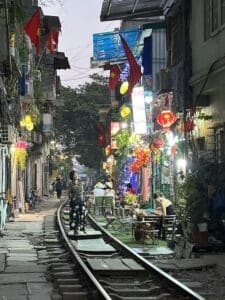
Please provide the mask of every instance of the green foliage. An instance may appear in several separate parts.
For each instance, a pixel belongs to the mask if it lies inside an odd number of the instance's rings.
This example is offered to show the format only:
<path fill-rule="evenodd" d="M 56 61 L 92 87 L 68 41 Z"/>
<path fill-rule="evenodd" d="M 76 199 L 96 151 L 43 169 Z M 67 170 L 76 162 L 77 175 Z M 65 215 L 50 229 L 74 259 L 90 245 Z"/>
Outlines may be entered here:
<path fill-rule="evenodd" d="M 208 186 L 211 185 L 217 188 L 225 188 L 225 166 L 212 163 L 205 161 L 201 160 L 194 164 L 194 169 L 192 173 L 188 174 L 183 184 L 179 184 L 177 188 L 178 198 L 182 200 L 186 201 L 186 206 L 184 210 L 182 210 L 185 215 L 190 218 L 194 226 L 201 222 L 203 215 L 208 209 Z M 179 199 L 177 202 L 178 207 L 179 209 Z"/>
<path fill-rule="evenodd" d="M 213 119 L 212 118 L 212 116 L 211 115 L 207 115 L 203 113 L 199 114 L 197 118 L 200 120 L 205 120 L 205 121 Z"/>
<path fill-rule="evenodd" d="M 137 196 L 136 195 L 131 193 L 127 193 L 124 198 L 124 199 L 127 204 L 131 204 L 136 201 L 137 201 Z"/>
<path fill-rule="evenodd" d="M 115 136 L 116 143 L 118 148 L 122 148 L 129 144 L 129 139 L 131 135 L 131 133 L 130 129 L 127 128 L 119 130 L 117 134 Z"/>
<path fill-rule="evenodd" d="M 144 200 L 140 201 L 140 205 L 139 203 L 140 209 L 148 209 L 150 207 L 150 203 L 146 201 L 142 201 Z"/>
<path fill-rule="evenodd" d="M 110 97 L 108 88 L 107 79 L 96 74 L 90 76 L 93 82 L 81 85 L 77 88 L 73 89 L 70 87 L 66 87 L 62 88 L 61 93 L 64 103 L 64 107 L 57 110 L 56 123 L 56 132 L 58 133 L 57 137 L 66 147 L 66 152 L 72 156 L 76 154 L 78 162 L 90 168 L 98 169 L 103 158 L 103 150 L 98 146 L 97 141 L 98 132 L 97 131 L 96 126 L 99 121 L 98 111 L 101 106 L 109 103 Z"/>
<path fill-rule="evenodd" d="M 113 108 L 115 109 L 111 109 L 110 114 L 111 120 L 114 121 L 120 121 L 121 119 L 120 112 L 119 108 Z"/>

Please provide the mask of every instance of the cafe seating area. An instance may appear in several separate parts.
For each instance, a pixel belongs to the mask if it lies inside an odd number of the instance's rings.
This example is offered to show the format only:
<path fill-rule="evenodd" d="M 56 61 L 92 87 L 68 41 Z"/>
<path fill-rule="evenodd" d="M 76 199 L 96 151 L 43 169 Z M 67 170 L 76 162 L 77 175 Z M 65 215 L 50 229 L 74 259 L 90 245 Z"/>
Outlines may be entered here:
<path fill-rule="evenodd" d="M 133 241 L 138 243 L 148 245 L 146 244 L 158 245 L 159 240 L 172 240 L 176 233 L 178 221 L 176 215 L 172 215 L 163 217 L 164 216 L 149 214 L 151 215 L 139 215 L 135 213 L 135 209 L 130 206 L 115 206 L 112 197 L 96 197 L 94 205 L 92 211 L 94 216 L 98 219 L 100 218 L 106 222 L 103 227 L 108 230 L 112 230 L 120 232 L 125 232 L 130 235 Z"/>

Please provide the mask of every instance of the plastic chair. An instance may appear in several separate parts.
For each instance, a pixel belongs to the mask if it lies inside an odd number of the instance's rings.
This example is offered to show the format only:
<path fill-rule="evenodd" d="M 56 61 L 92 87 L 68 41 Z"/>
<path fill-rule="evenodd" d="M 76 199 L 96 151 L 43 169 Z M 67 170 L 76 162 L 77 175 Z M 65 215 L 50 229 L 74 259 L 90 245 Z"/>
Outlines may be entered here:
<path fill-rule="evenodd" d="M 95 197 L 94 212 L 94 214 L 98 214 L 99 215 L 104 213 L 104 197 L 102 197 L 98 196 L 100 197 Z"/>

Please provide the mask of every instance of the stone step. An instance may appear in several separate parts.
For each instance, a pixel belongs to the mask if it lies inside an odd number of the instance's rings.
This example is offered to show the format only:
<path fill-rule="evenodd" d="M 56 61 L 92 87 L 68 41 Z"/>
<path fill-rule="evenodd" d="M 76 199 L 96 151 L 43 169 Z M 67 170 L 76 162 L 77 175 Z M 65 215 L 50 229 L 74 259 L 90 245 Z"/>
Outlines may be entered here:
<path fill-rule="evenodd" d="M 73 270 L 72 266 L 70 265 L 66 266 L 56 267 L 51 268 L 51 271 L 55 273 L 62 272 L 67 272 Z"/>
<path fill-rule="evenodd" d="M 73 271 L 68 271 L 66 272 L 58 272 L 53 274 L 54 278 L 56 279 L 63 278 L 68 279 L 66 278 L 71 279 L 72 279 L 76 276 L 75 275 Z"/>
<path fill-rule="evenodd" d="M 59 285 L 59 289 L 61 295 L 62 294 L 65 292 L 82 292 L 84 289 L 82 285 L 78 284 L 74 285 Z"/>
<path fill-rule="evenodd" d="M 58 288 L 59 285 L 75 285 L 80 284 L 80 280 L 77 278 L 70 279 L 66 278 L 68 279 L 62 278 L 57 278 L 54 282 L 54 287 L 57 288 Z"/>
<path fill-rule="evenodd" d="M 87 297 L 87 293 L 83 292 L 64 292 L 62 295 L 62 300 L 75 300 L 73 299 L 80 300 L 85 300 L 89 299 Z"/>
<path fill-rule="evenodd" d="M 70 263 L 70 262 L 65 263 L 59 262 L 53 262 L 55 263 L 51 263 L 50 268 L 64 267 L 72 265 Z"/>

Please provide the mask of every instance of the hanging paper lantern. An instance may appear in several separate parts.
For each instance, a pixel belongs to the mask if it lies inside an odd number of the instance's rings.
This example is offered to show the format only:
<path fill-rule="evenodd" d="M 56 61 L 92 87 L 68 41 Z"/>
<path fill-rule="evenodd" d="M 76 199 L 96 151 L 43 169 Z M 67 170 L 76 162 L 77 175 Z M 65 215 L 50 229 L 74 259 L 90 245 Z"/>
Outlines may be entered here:
<path fill-rule="evenodd" d="M 131 110 L 129 106 L 123 105 L 121 108 L 120 113 L 122 118 L 125 119 L 129 117 L 131 113 Z"/>
<path fill-rule="evenodd" d="M 192 118 L 187 118 L 187 119 L 184 123 L 184 131 L 186 132 L 190 132 L 194 130 L 195 126 L 194 122 Z"/>
<path fill-rule="evenodd" d="M 106 139 L 105 134 L 99 134 L 97 141 L 97 142 L 100 147 L 104 147 L 106 142 Z"/>
<path fill-rule="evenodd" d="M 26 141 L 22 140 L 21 140 L 16 143 L 15 156 L 16 163 L 20 165 L 21 170 L 25 170 L 26 163 L 26 159 L 27 153 L 26 148 L 28 147 L 28 143 Z"/>
<path fill-rule="evenodd" d="M 171 150 L 171 155 L 175 155 L 177 151 L 177 146 L 175 143 L 171 148 L 170 152 Z"/>
<path fill-rule="evenodd" d="M 26 149 L 21 148 L 17 148 L 15 151 L 15 159 L 17 164 L 19 164 L 19 165 L 21 169 L 21 170 L 25 170 L 26 164 L 26 159 L 27 153 Z"/>
<path fill-rule="evenodd" d="M 26 141 L 22 140 L 21 140 L 17 142 L 16 143 L 16 149 L 20 148 L 21 149 L 26 149 L 28 147 L 28 143 Z"/>
<path fill-rule="evenodd" d="M 29 115 L 25 115 L 23 119 L 20 121 L 20 125 L 21 127 L 25 127 L 26 129 L 30 131 L 33 130 L 34 126 L 33 122 L 32 121 L 32 117 Z"/>
<path fill-rule="evenodd" d="M 108 156 L 111 152 L 111 147 L 109 144 L 105 149 L 105 155 Z"/>
<path fill-rule="evenodd" d="M 164 146 L 164 142 L 162 138 L 159 137 L 155 139 L 153 143 L 154 147 L 158 149 L 162 148 Z"/>
<path fill-rule="evenodd" d="M 153 143 L 150 147 L 151 151 L 154 153 L 156 153 L 160 151 L 158 147 L 157 149 L 156 147 Z"/>
<path fill-rule="evenodd" d="M 122 95 L 126 94 L 126 93 L 128 90 L 129 86 L 129 82 L 127 81 L 125 81 L 121 84 L 120 89 L 120 94 Z"/>
<path fill-rule="evenodd" d="M 105 162 L 104 161 L 102 167 L 105 171 L 107 168 L 107 163 Z"/>
<path fill-rule="evenodd" d="M 25 115 L 24 120 L 26 124 L 28 124 L 32 122 L 32 119 L 30 115 Z"/>
<path fill-rule="evenodd" d="M 32 131 L 34 127 L 34 125 L 35 124 L 31 123 L 26 125 L 26 129 L 29 131 Z"/>
<path fill-rule="evenodd" d="M 164 127 L 169 127 L 174 123 L 176 122 L 177 118 L 171 111 L 162 111 L 156 118 L 157 123 L 163 127 L 166 128 Z"/>

